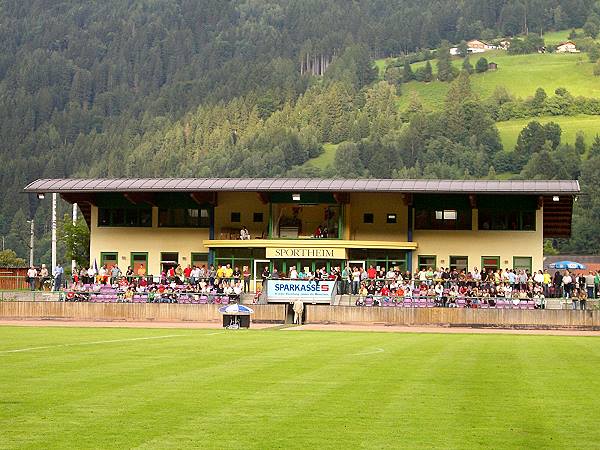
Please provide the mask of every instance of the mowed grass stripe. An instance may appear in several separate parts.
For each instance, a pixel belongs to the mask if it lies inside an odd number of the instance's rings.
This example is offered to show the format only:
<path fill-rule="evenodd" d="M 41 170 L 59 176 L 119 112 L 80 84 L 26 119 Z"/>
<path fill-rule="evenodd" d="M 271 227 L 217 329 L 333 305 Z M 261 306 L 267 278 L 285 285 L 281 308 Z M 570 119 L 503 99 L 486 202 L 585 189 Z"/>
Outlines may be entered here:
<path fill-rule="evenodd" d="M 600 440 L 600 431 L 590 425 L 600 419 L 596 398 L 600 388 L 595 371 L 600 361 L 598 338 L 490 335 L 420 335 L 416 334 L 244 331 L 208 336 L 200 330 L 180 330 L 186 337 L 151 341 L 131 341 L 118 345 L 69 347 L 62 350 L 13 354 L 0 365 L 0 447 L 155 448 L 240 448 L 281 448 L 285 447 L 364 448 L 418 447 L 425 448 L 554 447 L 595 448 Z M 44 329 L 49 341 L 117 339 L 147 334 L 152 330 L 70 330 Z M 4 343 L 28 343 L 40 329 L 2 328 L 0 334 Z M 233 429 L 243 429 L 242 445 Z M 378 347 L 385 351 L 362 356 Z"/>

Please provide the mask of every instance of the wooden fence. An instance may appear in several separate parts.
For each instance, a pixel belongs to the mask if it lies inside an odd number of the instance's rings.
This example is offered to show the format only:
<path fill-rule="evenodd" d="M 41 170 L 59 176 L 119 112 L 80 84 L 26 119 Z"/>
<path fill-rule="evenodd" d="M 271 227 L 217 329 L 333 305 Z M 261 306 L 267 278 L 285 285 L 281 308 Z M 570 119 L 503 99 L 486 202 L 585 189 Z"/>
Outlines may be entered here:
<path fill-rule="evenodd" d="M 94 321 L 145 321 L 168 322 L 221 322 L 222 316 L 218 311 L 219 305 L 211 304 L 201 305 L 162 304 L 144 303 L 139 304 L 129 303 L 106 303 L 102 304 L 92 303 L 43 302 L 6 301 L 0 303 L 0 319 L 52 319 Z M 252 322 L 284 323 L 286 316 L 285 305 L 250 305 L 255 312 L 252 316 Z"/>
<path fill-rule="evenodd" d="M 552 328 L 566 328 L 596 330 L 600 330 L 600 310 L 577 311 L 567 310 L 523 310 L 491 309 L 485 310 L 475 309 L 435 308 L 402 308 L 368 307 L 320 306 L 308 305 L 306 309 L 306 323 L 372 324 L 378 324 L 412 326 L 426 326 L 431 325 L 457 327 L 483 327 L 539 329 Z"/>

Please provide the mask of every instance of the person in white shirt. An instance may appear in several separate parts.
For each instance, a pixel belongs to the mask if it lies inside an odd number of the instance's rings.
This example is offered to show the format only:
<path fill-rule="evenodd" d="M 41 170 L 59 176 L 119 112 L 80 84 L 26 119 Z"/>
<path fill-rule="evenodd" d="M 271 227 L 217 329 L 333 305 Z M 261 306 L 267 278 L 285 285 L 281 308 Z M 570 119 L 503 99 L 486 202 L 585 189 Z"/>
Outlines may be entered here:
<path fill-rule="evenodd" d="M 38 274 L 37 269 L 32 266 L 28 269 L 27 274 L 28 280 L 31 292 L 35 290 L 35 286 Z"/>
<path fill-rule="evenodd" d="M 241 230 L 240 231 L 240 240 L 248 240 L 250 239 L 250 235 L 249 232 L 245 226 L 242 226 Z"/>
<path fill-rule="evenodd" d="M 289 273 L 289 278 L 292 279 L 297 279 L 298 277 L 298 275 L 296 267 L 291 267 Z"/>
<path fill-rule="evenodd" d="M 565 296 L 566 298 L 570 298 L 572 292 L 573 286 L 573 280 L 569 272 L 566 272 L 566 273 L 562 280 L 562 283 L 564 287 Z"/>

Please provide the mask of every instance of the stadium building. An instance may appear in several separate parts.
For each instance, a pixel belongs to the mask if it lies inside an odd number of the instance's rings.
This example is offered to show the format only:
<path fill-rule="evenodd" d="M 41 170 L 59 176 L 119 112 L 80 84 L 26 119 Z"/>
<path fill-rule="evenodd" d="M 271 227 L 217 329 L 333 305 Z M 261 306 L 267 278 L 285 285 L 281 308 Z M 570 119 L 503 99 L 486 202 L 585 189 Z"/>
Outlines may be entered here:
<path fill-rule="evenodd" d="M 24 191 L 38 194 L 57 193 L 69 203 L 77 203 L 91 230 L 90 249 L 91 263 L 111 265 L 117 263 L 123 270 L 132 265 L 135 273 L 143 263 L 149 274 L 158 275 L 172 265 L 230 264 L 239 267 L 248 266 L 256 280 L 265 264 L 287 273 L 293 265 L 299 270 L 345 264 L 399 268 L 412 271 L 423 267 L 480 268 L 508 268 L 538 270 L 543 267 L 543 238 L 570 237 L 573 202 L 579 192 L 578 182 L 570 180 L 541 181 L 537 180 L 502 181 L 466 180 L 316 179 L 292 179 L 163 178 L 159 179 L 40 179 L 28 185 Z M 247 229 L 251 239 L 239 239 L 242 227 Z"/>

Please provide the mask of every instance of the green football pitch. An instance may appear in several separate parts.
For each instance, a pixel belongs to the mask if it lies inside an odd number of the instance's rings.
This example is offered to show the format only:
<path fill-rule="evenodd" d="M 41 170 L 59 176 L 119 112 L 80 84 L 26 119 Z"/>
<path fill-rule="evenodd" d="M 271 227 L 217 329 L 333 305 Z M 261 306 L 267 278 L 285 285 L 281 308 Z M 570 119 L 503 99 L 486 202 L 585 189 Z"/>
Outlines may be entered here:
<path fill-rule="evenodd" d="M 600 448 L 600 338 L 526 335 L 419 334 L 266 330 L 234 331 L 183 329 L 0 327 L 0 448 L 307 448 Z"/>

